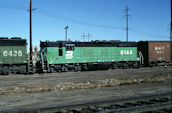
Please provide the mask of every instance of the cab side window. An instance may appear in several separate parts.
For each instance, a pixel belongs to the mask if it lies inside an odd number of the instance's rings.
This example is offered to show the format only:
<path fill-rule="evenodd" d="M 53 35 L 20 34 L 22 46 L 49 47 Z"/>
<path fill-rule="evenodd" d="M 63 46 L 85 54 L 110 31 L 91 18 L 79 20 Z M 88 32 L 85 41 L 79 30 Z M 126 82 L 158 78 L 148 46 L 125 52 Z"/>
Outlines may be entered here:
<path fill-rule="evenodd" d="M 74 51 L 74 45 L 66 45 L 66 51 Z"/>

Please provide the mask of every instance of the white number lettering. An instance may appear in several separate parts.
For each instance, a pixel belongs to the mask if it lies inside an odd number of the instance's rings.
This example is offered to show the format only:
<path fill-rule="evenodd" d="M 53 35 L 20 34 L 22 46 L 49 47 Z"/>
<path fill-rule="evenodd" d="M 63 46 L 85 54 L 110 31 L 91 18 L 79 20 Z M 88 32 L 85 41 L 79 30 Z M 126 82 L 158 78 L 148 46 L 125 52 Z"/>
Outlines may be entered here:
<path fill-rule="evenodd" d="M 8 53 L 9 56 L 13 56 L 12 51 L 9 51 L 9 55 Z"/>
<path fill-rule="evenodd" d="M 121 50 L 120 53 L 122 56 L 124 54 L 123 50 Z"/>
<path fill-rule="evenodd" d="M 129 50 L 127 50 L 127 55 L 129 55 Z"/>
<path fill-rule="evenodd" d="M 8 56 L 6 49 L 4 52 L 3 50 L 3 56 L 6 56 L 4 57 Z"/>
<path fill-rule="evenodd" d="M 13 52 L 13 56 L 17 56 L 17 50 L 14 50 Z"/>
<path fill-rule="evenodd" d="M 121 50 L 120 53 L 120 55 L 132 55 L 133 54 L 132 50 Z"/>
<path fill-rule="evenodd" d="M 3 55 L 4 57 L 11 56 L 22 56 L 22 51 L 20 50 L 16 51 L 18 50 L 11 51 L 13 50 L 7 51 L 6 49 L 4 52 L 3 50 Z"/>
<path fill-rule="evenodd" d="M 18 56 L 22 56 L 22 51 L 20 49 L 18 52 Z"/>
<path fill-rule="evenodd" d="M 126 55 L 126 50 L 124 50 L 124 55 Z"/>

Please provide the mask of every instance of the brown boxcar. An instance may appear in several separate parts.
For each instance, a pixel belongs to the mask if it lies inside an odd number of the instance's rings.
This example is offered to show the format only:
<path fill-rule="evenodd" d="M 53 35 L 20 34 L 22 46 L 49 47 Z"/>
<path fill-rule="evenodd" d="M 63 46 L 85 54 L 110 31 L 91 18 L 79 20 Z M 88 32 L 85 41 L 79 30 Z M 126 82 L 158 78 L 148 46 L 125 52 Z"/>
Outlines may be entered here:
<path fill-rule="evenodd" d="M 143 63 L 145 66 L 149 66 L 158 65 L 156 64 L 164 62 L 166 63 L 170 63 L 171 61 L 171 55 L 170 50 L 171 48 L 170 41 L 142 41 L 138 42 L 138 50 L 141 51 L 142 54 L 144 59 L 143 58 Z"/>

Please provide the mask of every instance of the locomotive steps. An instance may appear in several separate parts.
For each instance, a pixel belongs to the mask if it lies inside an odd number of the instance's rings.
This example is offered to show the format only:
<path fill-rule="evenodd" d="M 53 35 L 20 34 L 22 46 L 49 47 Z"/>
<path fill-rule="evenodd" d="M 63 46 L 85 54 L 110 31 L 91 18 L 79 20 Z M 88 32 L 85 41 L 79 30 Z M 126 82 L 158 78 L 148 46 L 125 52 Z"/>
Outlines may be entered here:
<path fill-rule="evenodd" d="M 12 75 L 6 76 L 1 76 L 0 79 L 0 85 L 3 87 L 0 87 L 0 93 L 1 95 L 5 94 L 16 93 L 33 93 L 49 91 L 57 91 L 73 89 L 84 89 L 93 88 L 110 87 L 114 87 L 114 86 L 130 84 L 144 83 L 161 82 L 167 80 L 171 80 L 171 67 L 164 68 L 160 67 L 148 68 L 142 67 L 144 68 L 136 69 L 122 69 L 103 71 L 99 71 L 79 72 L 57 73 L 38 75 L 38 74 L 27 76 Z"/>

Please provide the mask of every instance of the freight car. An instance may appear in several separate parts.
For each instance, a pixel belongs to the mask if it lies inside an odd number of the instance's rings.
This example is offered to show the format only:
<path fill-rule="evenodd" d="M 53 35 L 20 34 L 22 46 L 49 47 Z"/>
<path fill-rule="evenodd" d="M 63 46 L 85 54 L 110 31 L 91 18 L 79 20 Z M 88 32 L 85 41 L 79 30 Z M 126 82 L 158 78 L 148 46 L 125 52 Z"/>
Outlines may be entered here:
<path fill-rule="evenodd" d="M 43 42 L 40 42 L 40 62 L 38 66 L 36 67 L 39 67 L 39 70 L 47 71 L 48 72 L 61 71 L 65 72 L 71 70 L 79 71 L 84 70 L 103 69 L 114 68 L 112 69 L 119 68 L 139 67 L 139 63 L 140 59 L 138 55 L 137 44 L 137 42 L 131 42 L 111 41 L 98 41 L 84 42 L 60 41 L 52 42 L 47 41 Z"/>
<path fill-rule="evenodd" d="M 17 38 L 15 37 L 10 39 L 6 38 L 0 38 L 0 74 L 7 74 L 11 72 L 14 73 L 26 73 L 28 71 L 27 68 L 27 46 L 26 48 L 27 43 L 25 39 Z"/>
<path fill-rule="evenodd" d="M 143 62 L 144 66 L 156 66 L 161 63 L 170 63 L 171 61 L 170 49 L 171 49 L 170 45 L 170 41 L 139 41 L 138 44 L 138 50 L 141 51 L 142 54 L 144 59 L 143 58 Z"/>

